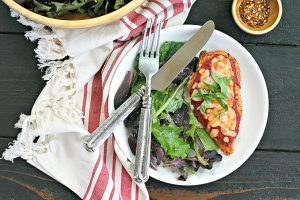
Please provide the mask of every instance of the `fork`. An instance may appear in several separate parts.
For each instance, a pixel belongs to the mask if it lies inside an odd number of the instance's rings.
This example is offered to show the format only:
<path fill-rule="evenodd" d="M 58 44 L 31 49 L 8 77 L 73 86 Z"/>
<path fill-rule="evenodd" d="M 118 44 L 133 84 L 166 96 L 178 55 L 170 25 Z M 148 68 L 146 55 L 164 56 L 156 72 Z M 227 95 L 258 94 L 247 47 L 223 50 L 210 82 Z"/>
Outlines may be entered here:
<path fill-rule="evenodd" d="M 154 24 L 153 19 L 148 19 L 139 51 L 139 69 L 144 75 L 146 79 L 146 86 L 145 93 L 143 97 L 142 106 L 140 116 L 138 136 L 137 142 L 135 163 L 134 174 L 134 178 L 136 182 L 146 182 L 149 178 L 148 172 L 150 164 L 151 139 L 152 119 L 152 110 L 151 87 L 151 80 L 153 75 L 158 71 L 159 67 L 159 44 L 160 32 L 162 23 L 161 20 L 158 24 Z M 153 33 L 151 32 L 153 28 Z"/>

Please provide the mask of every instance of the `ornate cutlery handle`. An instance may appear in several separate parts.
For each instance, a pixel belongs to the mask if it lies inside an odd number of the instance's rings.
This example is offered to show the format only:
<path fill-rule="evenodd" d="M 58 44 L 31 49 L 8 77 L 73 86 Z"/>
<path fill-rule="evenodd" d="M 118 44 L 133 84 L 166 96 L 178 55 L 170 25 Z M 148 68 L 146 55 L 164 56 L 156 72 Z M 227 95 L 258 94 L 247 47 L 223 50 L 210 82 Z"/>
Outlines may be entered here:
<path fill-rule="evenodd" d="M 92 133 L 84 143 L 84 148 L 85 146 L 86 150 L 91 152 L 94 151 L 94 148 L 99 146 L 104 143 L 106 139 L 110 136 L 112 132 L 120 123 L 120 122 L 124 121 L 129 114 L 137 107 L 140 102 L 141 99 L 145 92 L 145 86 L 142 86 L 137 92 L 133 94 L 108 118 Z"/>
<path fill-rule="evenodd" d="M 144 96 L 143 99 L 143 106 L 141 110 L 141 112 L 139 124 L 139 129 L 137 142 L 136 153 L 135 162 L 134 177 L 135 181 L 140 182 L 146 182 L 149 178 L 148 171 L 150 164 L 151 139 L 152 116 L 151 101 L 151 97 L 149 96 Z"/>

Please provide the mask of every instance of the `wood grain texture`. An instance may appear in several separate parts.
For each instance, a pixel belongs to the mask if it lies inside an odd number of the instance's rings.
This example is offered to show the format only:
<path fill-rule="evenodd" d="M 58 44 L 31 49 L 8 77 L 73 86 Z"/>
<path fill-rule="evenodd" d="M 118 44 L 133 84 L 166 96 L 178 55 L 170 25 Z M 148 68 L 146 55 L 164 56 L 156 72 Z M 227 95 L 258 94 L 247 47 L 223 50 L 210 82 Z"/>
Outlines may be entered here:
<path fill-rule="evenodd" d="M 267 126 L 262 140 L 259 145 L 260 149 L 285 150 L 292 151 L 290 150 L 300 151 L 300 134 L 298 134 L 300 127 L 300 92 L 299 88 L 300 84 L 300 56 L 300 48 L 294 47 L 265 46 L 247 45 L 246 47 L 256 60 L 261 69 L 267 84 L 269 96 L 269 116 Z"/>
<path fill-rule="evenodd" d="M 10 17 L 10 12 L 8 7 L 1 1 L 0 2 L 0 34 L 1 32 L 10 33 L 17 33 L 21 34 L 23 32 L 27 30 L 29 30 L 29 28 L 22 25 L 14 19 L 15 18 Z M 1 43 L 0 43 L 1 46 L 3 44 Z"/>
<path fill-rule="evenodd" d="M 34 51 L 33 50 L 36 45 L 25 39 L 23 35 L 8 35 L 0 34 L 0 106 L 0 126 L 1 128 L 0 135 L 7 137 L 15 137 L 18 131 L 13 128 L 18 119 L 19 113 L 29 114 L 32 106 L 45 83 L 40 77 L 44 74 L 39 70 L 37 68 L 37 64 Z"/>
<path fill-rule="evenodd" d="M 283 12 L 282 18 L 278 26 L 272 31 L 266 35 L 258 36 L 249 35 L 238 28 L 239 27 L 235 24 L 231 14 L 231 6 L 232 0 L 197 0 L 194 5 L 186 21 L 187 24 L 196 24 L 200 25 L 204 24 L 207 20 L 211 19 L 215 21 L 216 25 L 216 29 L 224 32 L 228 34 L 239 41 L 243 43 L 260 43 L 279 44 L 296 45 L 300 45 L 300 14 L 299 16 L 300 0 L 282 0 Z M 0 26 L 0 32 L 21 32 L 26 29 L 19 24 L 15 20 L 10 17 L 7 6 L 1 1 L 0 4 L 0 17 L 1 21 Z"/>
<path fill-rule="evenodd" d="M 189 200 L 224 199 L 249 200 L 258 199 L 284 199 L 289 198 L 296 199 L 300 199 L 300 170 L 299 165 L 300 153 L 280 153 L 260 151 L 256 151 L 244 165 L 243 165 L 237 170 L 228 176 L 213 183 L 199 186 L 184 187 L 180 186 L 172 186 L 172 191 L 168 185 L 152 179 L 147 183 L 150 194 L 153 200 L 180 200 L 188 197 Z"/>
<path fill-rule="evenodd" d="M 257 36 L 250 35 L 244 32 L 238 28 L 233 19 L 231 13 L 231 8 L 232 0 L 197 0 L 190 13 L 187 19 L 186 23 L 191 24 L 196 24 L 201 25 L 210 19 L 214 21 L 216 25 L 216 29 L 222 31 L 227 34 L 239 41 L 243 43 L 260 43 L 277 44 L 300 45 L 300 13 L 299 15 L 300 1 L 298 0 L 282 0 L 283 11 L 282 18 L 277 27 L 272 31 L 265 35 Z"/>
<path fill-rule="evenodd" d="M 75 194 L 67 188 L 38 170 L 32 166 L 28 164 L 23 160 L 18 159 L 13 163 L 6 161 L 0 159 L 0 200 L 6 200 L 10 199 L 19 200 L 33 200 L 37 199 L 50 200 L 66 200 L 79 199 L 76 194 Z M 0 152 L 3 152 L 6 147 L 8 142 L 12 141 L 12 139 L 6 139 L 0 138 Z"/>
<path fill-rule="evenodd" d="M 254 153 L 246 163 L 236 171 L 225 178 L 210 184 L 187 187 L 170 185 L 151 179 L 146 183 L 152 200 L 178 200 L 187 199 L 191 200 L 222 199 L 233 199 L 242 200 L 265 199 L 283 199 L 285 198 L 296 199 L 300 198 L 300 153 L 283 153 L 258 151 Z M 78 197 L 68 189 L 55 181 L 51 178 L 29 165 L 23 160 L 17 159 L 14 164 L 0 159 L 0 199 L 44 199 L 48 200 L 57 199 L 78 199 Z M 0 139 L 0 153 L 4 150 L 11 139 Z"/>

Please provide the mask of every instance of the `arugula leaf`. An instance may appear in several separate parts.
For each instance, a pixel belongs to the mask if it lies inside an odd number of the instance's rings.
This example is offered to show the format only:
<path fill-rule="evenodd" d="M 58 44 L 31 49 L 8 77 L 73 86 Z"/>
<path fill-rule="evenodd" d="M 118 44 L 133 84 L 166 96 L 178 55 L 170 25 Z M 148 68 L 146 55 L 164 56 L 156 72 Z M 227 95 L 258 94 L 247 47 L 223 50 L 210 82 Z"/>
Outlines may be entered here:
<path fill-rule="evenodd" d="M 208 100 L 204 100 L 201 104 L 200 109 L 200 111 L 203 115 L 204 114 L 206 110 L 209 105 L 209 101 Z"/>
<path fill-rule="evenodd" d="M 202 98 L 200 99 L 211 101 L 213 99 L 221 98 L 222 99 L 226 98 L 226 95 L 224 93 L 220 92 L 213 93 L 211 92 L 208 93 L 206 90 L 202 89 L 200 89 L 197 93 L 192 96 L 193 97 Z"/>
<path fill-rule="evenodd" d="M 199 123 L 197 119 L 191 109 L 189 111 L 189 118 L 190 116 L 189 122 L 191 125 L 195 125 L 195 126 L 199 125 Z"/>
<path fill-rule="evenodd" d="M 217 150 L 219 148 L 217 144 L 214 141 L 209 135 L 204 128 L 199 128 L 201 129 L 197 129 L 196 132 L 198 136 L 202 142 L 204 146 L 205 150 L 205 151 L 210 150 Z"/>
<path fill-rule="evenodd" d="M 202 141 L 200 139 L 196 134 L 193 140 L 193 150 L 195 151 L 197 159 L 202 165 L 207 166 L 209 163 L 201 156 L 204 152 L 205 148 L 204 149 L 204 145 L 202 145 Z"/>
<path fill-rule="evenodd" d="M 211 73 L 213 78 L 216 83 L 220 86 L 221 92 L 222 93 L 226 96 L 227 99 L 228 97 L 228 85 L 231 80 L 232 79 L 228 79 L 225 75 L 224 77 L 219 77 L 216 73 L 212 71 L 212 73 Z"/>
<path fill-rule="evenodd" d="M 94 10 L 94 11 L 96 14 L 104 2 L 104 0 L 96 0 L 95 2 L 97 3 L 93 6 Z"/>
<path fill-rule="evenodd" d="M 110 1 L 106 1 L 105 10 L 104 9 L 104 14 L 107 14 L 108 13 L 108 9 Z"/>
<path fill-rule="evenodd" d="M 202 95 L 205 95 L 210 93 L 204 89 L 200 89 L 198 93 Z"/>
<path fill-rule="evenodd" d="M 209 92 L 203 89 L 201 89 L 195 94 L 191 97 L 195 97 L 200 98 L 204 100 L 201 105 L 200 107 L 200 111 L 203 115 L 204 114 L 206 109 L 207 109 L 209 101 L 214 100 L 212 99 L 217 99 L 217 100 L 222 107 L 227 111 L 228 109 L 228 105 L 222 100 L 228 98 L 228 85 L 231 80 L 226 77 L 220 77 L 215 73 L 212 70 L 212 76 L 215 82 L 216 83 L 210 83 L 204 82 L 204 84 L 208 87 L 210 91 Z"/>
<path fill-rule="evenodd" d="M 193 140 L 195 132 L 195 131 L 197 127 L 199 124 L 198 120 L 197 119 L 194 115 L 194 114 L 190 108 L 188 115 L 189 113 L 189 123 L 191 126 L 185 133 L 186 135 L 191 137 Z"/>
<path fill-rule="evenodd" d="M 114 9 L 116 10 L 120 8 L 124 5 L 125 5 L 125 1 L 123 0 L 116 0 L 114 5 Z"/>
<path fill-rule="evenodd" d="M 228 106 L 221 98 L 217 98 L 217 99 L 219 103 L 225 110 L 226 111 L 228 111 Z"/>
<path fill-rule="evenodd" d="M 217 92 L 219 88 L 218 84 L 214 82 L 215 83 L 210 83 L 203 81 L 206 86 L 208 87 L 211 92 Z"/>
<path fill-rule="evenodd" d="M 174 85 L 171 84 L 168 88 L 163 91 L 156 91 L 153 96 L 152 99 L 155 112 L 152 113 L 152 116 L 155 118 L 159 116 L 164 110 L 168 112 L 173 112 L 180 108 L 184 102 L 184 100 L 182 96 L 184 91 L 183 88 L 187 80 L 186 78 L 175 90 L 172 90 L 173 87 L 174 89 Z"/>
<path fill-rule="evenodd" d="M 52 7 L 50 6 L 45 5 L 43 4 L 38 1 L 34 0 L 33 3 L 35 7 L 34 8 L 34 12 L 46 12 L 50 11 Z"/>
<path fill-rule="evenodd" d="M 195 94 L 191 96 L 194 97 L 201 98 L 201 99 L 210 101 L 211 100 L 215 98 L 210 94 L 212 93 L 207 93 L 209 92 L 204 89 L 201 89 Z"/>
<path fill-rule="evenodd" d="M 152 132 L 157 141 L 158 141 L 164 150 L 166 154 L 170 156 L 172 159 L 176 157 L 183 158 L 187 157 L 188 154 L 190 149 L 190 145 L 183 140 L 183 139 L 179 137 L 180 134 L 183 130 L 183 128 L 161 125 L 155 122 L 152 126 Z"/>
<path fill-rule="evenodd" d="M 174 95 L 173 101 L 172 99 L 169 104 L 166 106 L 165 111 L 168 112 L 174 113 L 175 111 L 181 107 L 184 102 L 182 95 L 183 95 L 183 87 L 180 87 L 177 92 L 175 89 L 173 96 Z M 169 99 L 170 99 L 173 97 L 171 96 Z"/>

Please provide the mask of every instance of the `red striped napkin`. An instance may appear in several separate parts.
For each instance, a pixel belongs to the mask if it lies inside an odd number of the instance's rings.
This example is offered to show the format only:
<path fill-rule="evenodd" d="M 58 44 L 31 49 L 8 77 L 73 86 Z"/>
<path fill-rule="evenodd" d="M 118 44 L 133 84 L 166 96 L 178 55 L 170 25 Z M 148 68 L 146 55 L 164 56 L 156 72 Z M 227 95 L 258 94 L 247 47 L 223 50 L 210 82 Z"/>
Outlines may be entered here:
<path fill-rule="evenodd" d="M 136 184 L 132 178 L 133 165 L 121 158 L 122 151 L 116 146 L 114 137 L 110 137 L 99 149 L 92 153 L 86 151 L 83 147 L 83 139 L 92 132 L 109 116 L 108 107 L 109 88 L 113 74 L 122 59 L 132 47 L 140 41 L 141 37 L 137 37 L 143 31 L 147 18 L 152 17 L 157 21 L 163 20 L 163 27 L 182 24 L 186 18 L 194 0 L 148 0 L 142 6 L 120 20 L 109 25 L 88 29 L 82 29 L 70 30 L 53 28 L 50 30 L 42 25 L 32 22 L 12 11 L 12 16 L 16 17 L 23 24 L 34 28 L 24 35 L 32 41 L 38 40 L 38 46 L 35 51 L 40 62 L 39 68 L 46 69 L 46 74 L 43 78 L 49 81 L 36 101 L 29 116 L 21 114 L 20 121 L 16 124 L 16 128 L 21 128 L 21 132 L 18 137 L 3 154 L 4 159 L 13 161 L 15 157 L 20 157 L 63 184 L 72 190 L 80 197 L 84 199 L 121 199 L 128 200 L 149 199 L 145 184 Z"/>

